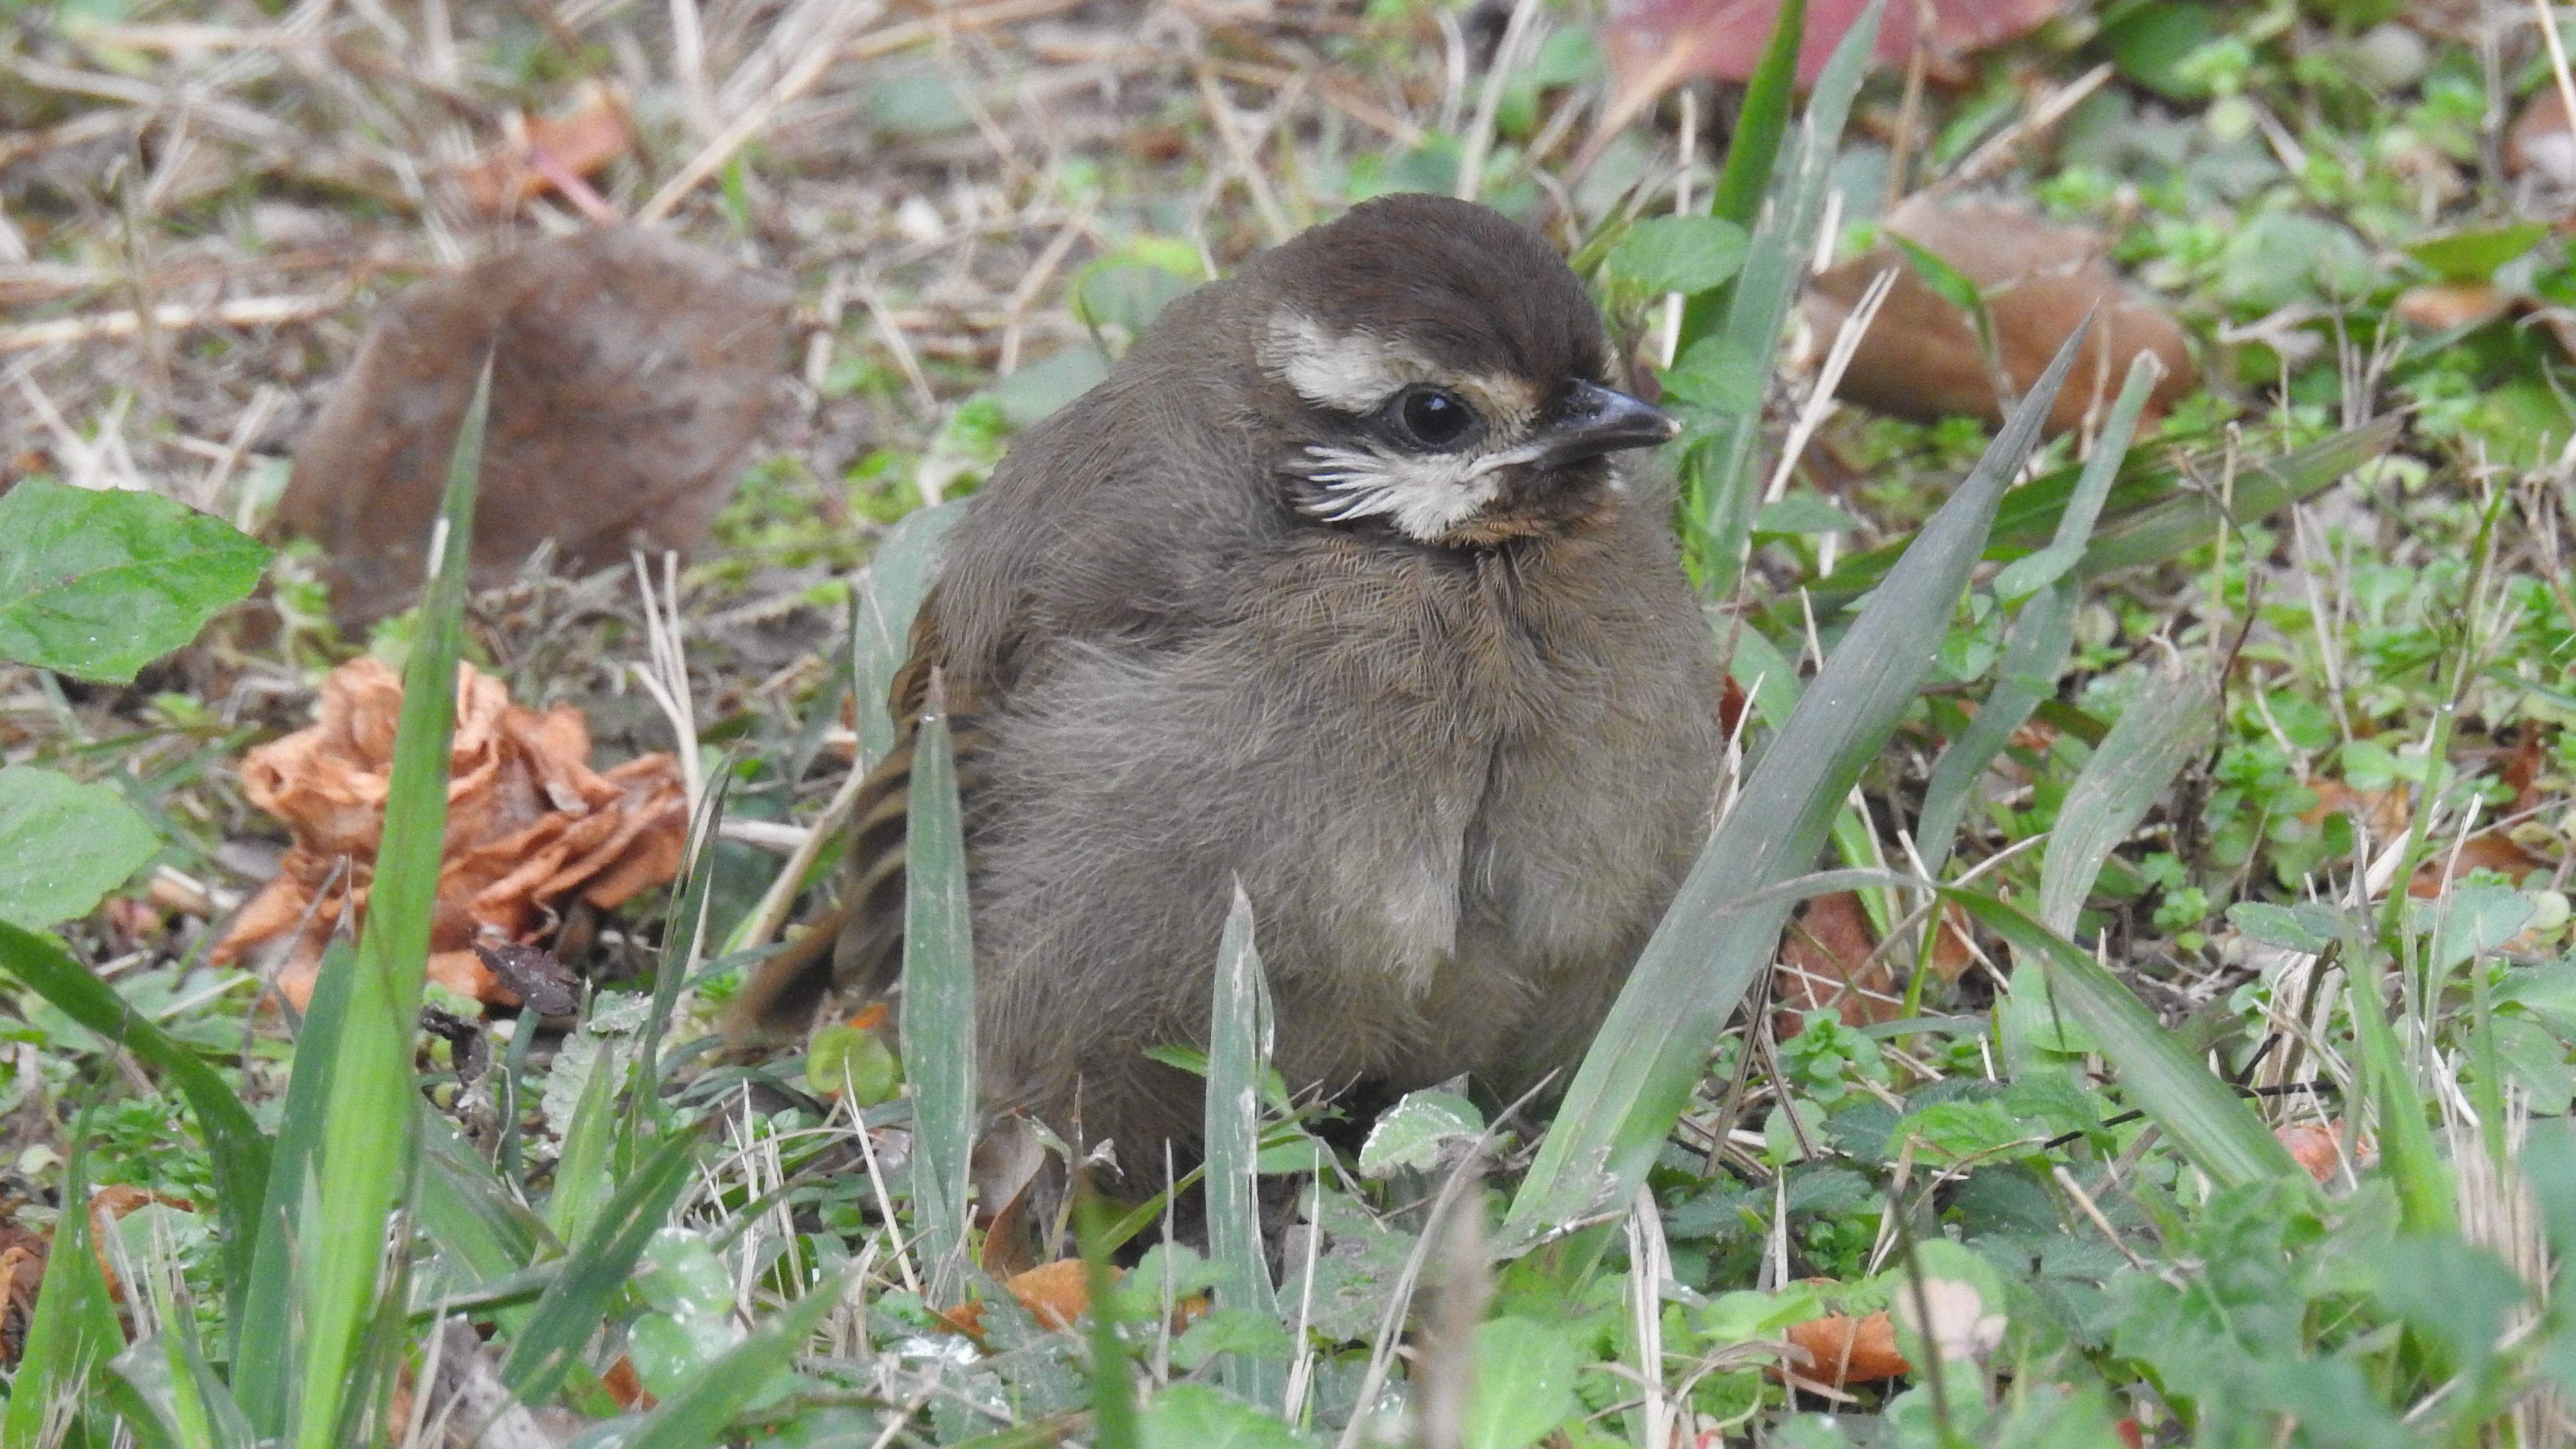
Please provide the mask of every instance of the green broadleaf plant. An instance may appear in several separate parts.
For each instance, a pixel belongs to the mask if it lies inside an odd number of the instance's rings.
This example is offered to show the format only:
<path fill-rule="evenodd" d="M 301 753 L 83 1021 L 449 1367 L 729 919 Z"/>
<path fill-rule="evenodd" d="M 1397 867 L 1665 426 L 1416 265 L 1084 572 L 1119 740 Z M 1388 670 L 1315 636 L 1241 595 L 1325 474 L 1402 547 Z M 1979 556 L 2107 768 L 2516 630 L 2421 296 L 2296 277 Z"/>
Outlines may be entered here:
<path fill-rule="evenodd" d="M 222 521 L 150 493 L 86 489 L 30 478 L 0 495 L 0 661 L 14 661 L 86 679 L 127 684 L 147 664 L 188 644 L 215 612 L 248 596 L 271 558 L 270 550 Z"/>
<path fill-rule="evenodd" d="M 80 783 L 58 772 L 31 766 L 0 766 L 0 920 L 35 930 L 87 915 L 107 895 L 153 857 L 161 843 L 152 828 L 111 785 Z"/>

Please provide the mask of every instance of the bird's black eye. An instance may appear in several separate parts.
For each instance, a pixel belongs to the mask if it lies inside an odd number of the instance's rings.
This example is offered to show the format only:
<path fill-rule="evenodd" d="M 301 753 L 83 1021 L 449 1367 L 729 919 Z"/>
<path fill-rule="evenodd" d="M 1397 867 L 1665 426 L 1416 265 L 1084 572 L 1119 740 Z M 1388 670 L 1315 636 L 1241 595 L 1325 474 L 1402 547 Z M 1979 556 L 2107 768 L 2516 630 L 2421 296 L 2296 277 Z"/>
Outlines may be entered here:
<path fill-rule="evenodd" d="M 1476 422 L 1474 411 L 1455 394 L 1435 387 L 1409 388 L 1395 398 L 1389 409 L 1394 426 L 1407 441 L 1429 450 L 1455 446 L 1467 436 Z"/>

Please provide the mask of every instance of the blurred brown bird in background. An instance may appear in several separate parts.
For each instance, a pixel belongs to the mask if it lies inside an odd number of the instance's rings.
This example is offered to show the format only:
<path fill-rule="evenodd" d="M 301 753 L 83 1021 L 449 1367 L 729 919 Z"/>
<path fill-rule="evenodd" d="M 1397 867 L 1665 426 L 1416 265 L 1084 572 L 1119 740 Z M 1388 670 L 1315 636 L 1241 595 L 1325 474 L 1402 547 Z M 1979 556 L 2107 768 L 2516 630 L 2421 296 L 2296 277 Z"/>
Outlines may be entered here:
<path fill-rule="evenodd" d="M 1544 240 L 1489 209 L 1408 194 L 1368 202 L 1171 305 L 1101 385 L 1024 434 L 951 532 L 891 704 L 907 739 L 861 791 L 844 880 L 842 925 L 829 969 L 812 948 L 773 959 L 731 1007 L 734 1029 L 802 1027 L 829 985 L 882 993 L 900 968 L 908 742 L 936 669 L 957 734 L 971 871 L 982 1083 L 988 1109 L 1029 1112 L 1075 1143 L 1113 1141 L 1130 1167 L 1160 1163 L 1164 1139 L 1194 1157 L 1203 1115 L 1199 1079 L 1144 1056 L 1156 1044 L 1205 1045 L 1218 937 L 1238 880 L 1250 897 L 1275 1005 L 1275 1063 L 1293 1091 L 1409 1090 L 1465 1073 L 1493 1093 L 1515 1094 L 1579 1055 L 1705 836 L 1719 758 L 1712 634 L 1680 570 L 1665 490 L 1613 461 L 1675 435 L 1664 414 L 1614 388 L 1615 359 L 1597 309 Z"/>

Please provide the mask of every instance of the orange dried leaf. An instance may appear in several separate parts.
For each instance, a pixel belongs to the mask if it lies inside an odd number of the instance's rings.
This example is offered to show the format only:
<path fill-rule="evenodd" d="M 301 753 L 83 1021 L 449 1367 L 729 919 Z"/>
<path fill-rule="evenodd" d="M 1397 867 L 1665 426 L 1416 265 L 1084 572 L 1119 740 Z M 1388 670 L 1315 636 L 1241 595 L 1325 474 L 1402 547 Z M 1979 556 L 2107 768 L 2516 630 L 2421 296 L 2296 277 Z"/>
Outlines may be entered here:
<path fill-rule="evenodd" d="M 557 115 L 541 116 L 512 115 L 504 139 L 459 172 L 458 181 L 470 206 L 479 214 L 496 219 L 508 216 L 555 181 L 549 174 L 590 177 L 632 150 L 635 138 L 623 104 L 612 89 L 595 84 L 584 87 L 571 106 Z"/>
<path fill-rule="evenodd" d="M 1070 1328 L 1090 1307 L 1087 1267 L 1078 1259 L 1066 1259 L 1037 1266 L 1007 1279 L 1004 1286 L 1041 1326 L 1056 1329 Z"/>
<path fill-rule="evenodd" d="M 94 1191 L 87 1206 L 92 1246 L 112 1301 L 124 1302 L 123 1285 L 115 1267 L 108 1241 L 118 1221 L 147 1205 L 158 1204 L 193 1213 L 193 1204 L 187 1200 L 158 1194 L 130 1185 L 118 1184 L 102 1187 Z"/>
<path fill-rule="evenodd" d="M 2331 1179 L 2339 1169 L 2342 1158 L 2335 1132 L 2321 1124 L 2302 1123 L 2285 1125 L 2275 1129 L 2275 1136 L 2289 1151 L 2294 1160 L 2317 1182 L 2324 1183 Z"/>
<path fill-rule="evenodd" d="M 512 704 L 500 682 L 460 663 L 458 710 L 450 757 L 449 816 L 428 968 L 440 985 L 486 1003 L 515 1004 L 516 999 L 474 953 L 476 944 L 534 945 L 551 937 L 574 900 L 606 910 L 676 874 L 687 824 L 684 786 L 669 756 L 642 756 L 603 775 L 590 769 L 587 724 L 570 706 L 541 713 Z M 229 962 L 258 947 L 283 953 L 280 992 L 301 1009 L 322 945 L 349 907 L 364 908 L 381 827 L 402 686 L 387 665 L 364 657 L 334 671 L 323 686 L 320 724 L 252 751 L 241 767 L 251 801 L 284 822 L 295 837 L 277 876 L 246 905 L 215 949 L 215 960 Z"/>
<path fill-rule="evenodd" d="M 1911 1366 L 1897 1350 L 1894 1326 L 1889 1313 L 1880 1311 L 1861 1316 L 1831 1315 L 1788 1326 L 1785 1336 L 1807 1356 L 1806 1364 L 1789 1369 L 1798 1378 L 1838 1388 L 1855 1383 L 1875 1382 L 1911 1373 Z"/>
<path fill-rule="evenodd" d="M 1836 1010 L 1848 1026 L 1892 1019 L 1903 1003 L 1895 992 L 1893 970 L 1885 959 L 1872 956 L 1877 942 L 1857 893 L 1836 892 L 1814 897 L 1787 927 L 1775 982 L 1783 1017 L 1776 1029 L 1788 1036 L 1800 1029 L 1796 1013 L 1824 1009 Z"/>

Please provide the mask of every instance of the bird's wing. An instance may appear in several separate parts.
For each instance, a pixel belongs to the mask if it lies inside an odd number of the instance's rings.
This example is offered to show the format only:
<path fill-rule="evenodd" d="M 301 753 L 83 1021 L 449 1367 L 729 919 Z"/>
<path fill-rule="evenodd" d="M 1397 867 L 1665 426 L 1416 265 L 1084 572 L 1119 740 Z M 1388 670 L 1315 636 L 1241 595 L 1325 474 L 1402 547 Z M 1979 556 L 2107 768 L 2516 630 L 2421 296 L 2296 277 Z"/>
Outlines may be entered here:
<path fill-rule="evenodd" d="M 950 674 L 938 589 L 935 584 L 925 596 L 910 631 L 910 654 L 892 678 L 886 703 L 896 730 L 895 745 L 862 781 L 853 801 L 838 904 L 786 951 L 766 961 L 728 1006 L 728 1026 L 737 1036 L 801 1031 L 825 993 L 831 987 L 879 995 L 891 988 L 901 969 L 907 876 L 908 810 L 914 742 L 937 687 L 952 733 L 961 802 L 972 802 L 981 778 L 985 733 L 978 722 L 991 688 L 979 678 Z"/>

